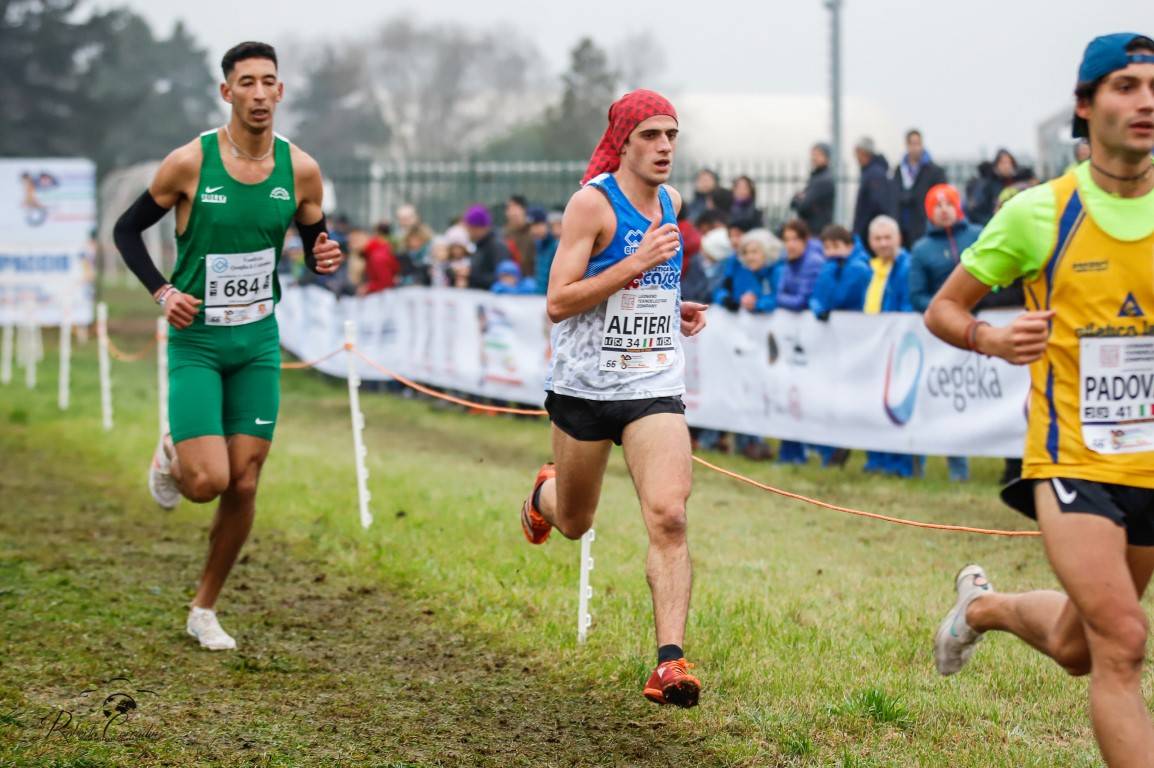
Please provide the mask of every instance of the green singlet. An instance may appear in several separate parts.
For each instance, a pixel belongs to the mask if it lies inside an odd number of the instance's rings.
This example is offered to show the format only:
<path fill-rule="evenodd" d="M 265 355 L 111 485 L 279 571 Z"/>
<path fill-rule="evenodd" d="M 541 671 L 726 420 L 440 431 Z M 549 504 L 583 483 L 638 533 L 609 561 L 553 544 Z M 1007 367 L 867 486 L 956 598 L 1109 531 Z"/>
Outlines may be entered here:
<path fill-rule="evenodd" d="M 286 233 L 297 208 L 289 141 L 275 136 L 274 169 L 265 181 L 248 185 L 232 179 L 222 162 L 216 129 L 200 136 L 203 156 L 198 184 L 185 230 L 177 237 L 178 255 L 171 282 L 180 291 L 203 300 L 193 324 L 184 330 L 170 329 L 169 356 L 169 412 L 173 442 L 204 436 L 244 434 L 272 440 L 279 406 L 280 351 L 274 308 L 281 292 L 276 272 Z"/>

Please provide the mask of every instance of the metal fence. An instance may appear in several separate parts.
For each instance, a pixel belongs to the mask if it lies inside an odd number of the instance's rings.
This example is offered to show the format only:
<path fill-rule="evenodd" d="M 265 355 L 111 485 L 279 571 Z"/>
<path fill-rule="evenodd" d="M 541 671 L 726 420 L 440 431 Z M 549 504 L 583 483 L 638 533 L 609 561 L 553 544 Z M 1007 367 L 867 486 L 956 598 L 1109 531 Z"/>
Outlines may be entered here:
<path fill-rule="evenodd" d="M 503 203 L 513 194 L 521 194 L 533 204 L 561 209 L 578 186 L 586 162 L 519 162 L 433 161 L 398 163 L 373 163 L 357 168 L 326 169 L 332 182 L 334 209 L 348 216 L 354 224 L 368 227 L 381 220 L 391 220 L 397 208 L 406 202 L 415 205 L 426 223 L 436 230 L 442 230 L 472 203 L 489 204 L 499 223 L 503 218 Z M 790 217 L 789 201 L 806 183 L 810 171 L 802 163 L 771 160 L 709 163 L 681 162 L 670 180 L 689 199 L 693 194 L 693 178 L 700 167 L 715 170 L 727 187 L 738 175 L 747 175 L 755 181 L 758 207 L 763 210 L 767 224 L 774 228 Z M 149 182 L 157 164 L 147 163 L 108 174 L 100 186 L 99 233 L 101 275 L 122 275 L 125 271 L 111 240 L 112 223 Z M 169 271 L 176 256 L 172 215 L 148 233 L 150 250 L 162 270 Z M 838 178 L 838 221 L 849 224 L 859 181 L 855 170 Z M 977 162 L 943 162 L 949 180 L 960 188 L 975 174 Z"/>
<path fill-rule="evenodd" d="M 397 207 L 407 202 L 416 206 L 425 222 L 435 229 L 442 229 L 474 202 L 489 205 L 500 221 L 504 201 L 512 194 L 522 195 L 533 204 L 560 209 L 577 188 L 585 167 L 585 162 L 456 162 L 375 163 L 357 172 L 341 171 L 333 176 L 336 208 L 358 225 L 369 226 L 383 219 L 391 219 Z M 758 207 L 764 211 L 768 225 L 777 226 L 790 217 L 789 203 L 795 194 L 805 186 L 810 170 L 799 162 L 753 161 L 680 165 L 670 180 L 687 198 L 693 195 L 693 176 L 703 166 L 716 171 L 727 186 L 739 175 L 749 176 L 755 182 Z M 839 220 L 844 222 L 851 216 L 858 182 L 857 172 L 843 174 L 837 183 Z M 950 182 L 961 188 L 976 172 L 977 162 L 958 161 L 943 164 Z"/>

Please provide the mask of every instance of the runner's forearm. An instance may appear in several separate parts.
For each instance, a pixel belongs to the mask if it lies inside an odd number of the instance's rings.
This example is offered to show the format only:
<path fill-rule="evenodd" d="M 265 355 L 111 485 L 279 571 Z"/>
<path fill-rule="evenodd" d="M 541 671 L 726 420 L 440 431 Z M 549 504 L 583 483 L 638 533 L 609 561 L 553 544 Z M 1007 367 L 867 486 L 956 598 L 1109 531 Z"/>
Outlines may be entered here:
<path fill-rule="evenodd" d="M 949 344 L 963 350 L 981 351 L 983 338 L 991 329 L 988 323 L 977 320 L 970 309 L 952 299 L 938 295 L 930 304 L 925 314 L 925 325 L 935 336 Z"/>
<path fill-rule="evenodd" d="M 938 296 L 932 301 L 925 312 L 924 319 L 926 327 L 938 338 L 955 347 L 964 348 L 962 337 L 972 317 L 971 313 L 955 301 Z"/>
<path fill-rule="evenodd" d="M 154 295 L 167 284 L 167 280 L 157 268 L 148 252 L 143 240 L 142 233 L 161 219 L 168 211 L 157 204 L 147 189 L 122 215 L 115 224 L 113 233 L 114 241 L 125 263 L 142 284 Z"/>
<path fill-rule="evenodd" d="M 628 284 L 644 270 L 633 258 L 626 258 L 596 276 L 582 279 L 555 289 L 551 287 L 547 296 L 547 311 L 552 322 L 559 322 L 572 316 L 588 311 Z"/>

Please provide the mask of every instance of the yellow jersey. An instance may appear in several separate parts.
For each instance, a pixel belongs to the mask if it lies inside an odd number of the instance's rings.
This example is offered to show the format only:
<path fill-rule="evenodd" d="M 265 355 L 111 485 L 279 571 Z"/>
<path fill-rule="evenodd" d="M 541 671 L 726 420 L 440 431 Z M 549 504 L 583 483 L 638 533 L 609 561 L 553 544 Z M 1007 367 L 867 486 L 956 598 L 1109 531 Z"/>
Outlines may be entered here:
<path fill-rule="evenodd" d="M 1049 190 L 1031 190 L 1010 201 L 1000 214 L 1009 212 L 1033 247 L 1008 248 L 1014 228 L 991 221 L 991 228 L 961 259 L 966 269 L 988 285 L 1004 284 L 1021 275 L 1028 309 L 1056 311 L 1044 357 L 1030 365 L 1031 383 L 1022 477 L 1029 479 L 1064 477 L 1154 489 L 1154 313 L 1154 276 L 1154 216 L 1154 193 L 1133 201 L 1109 196 L 1092 182 L 1087 168 L 1079 168 L 1045 185 Z M 1109 204 L 1112 227 L 1108 232 L 1094 215 Z M 1052 230 L 1044 240 L 1039 236 L 1048 218 Z M 1046 242 L 1048 252 L 1038 259 L 1038 243 Z M 1135 214 L 1147 214 L 1142 221 L 1132 221 Z M 1118 227 L 1118 216 L 1129 219 Z"/>

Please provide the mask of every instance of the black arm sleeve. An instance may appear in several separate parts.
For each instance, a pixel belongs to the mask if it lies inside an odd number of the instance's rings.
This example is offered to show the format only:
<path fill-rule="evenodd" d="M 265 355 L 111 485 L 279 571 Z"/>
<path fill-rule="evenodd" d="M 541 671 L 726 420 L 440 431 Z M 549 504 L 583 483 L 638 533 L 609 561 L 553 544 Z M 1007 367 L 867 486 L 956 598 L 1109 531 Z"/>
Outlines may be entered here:
<path fill-rule="evenodd" d="M 313 251 L 316 241 L 321 233 L 327 232 L 327 224 L 326 219 L 324 215 L 314 224 L 305 224 L 297 221 L 296 225 L 301 239 L 306 265 L 310 271 L 316 272 L 316 260 Z"/>
<path fill-rule="evenodd" d="M 113 233 L 114 241 L 125 263 L 150 293 L 154 294 L 168 282 L 162 273 L 158 270 L 148 252 L 142 237 L 142 233 L 161 219 L 168 211 L 155 202 L 147 189 L 125 212 L 116 222 Z"/>

